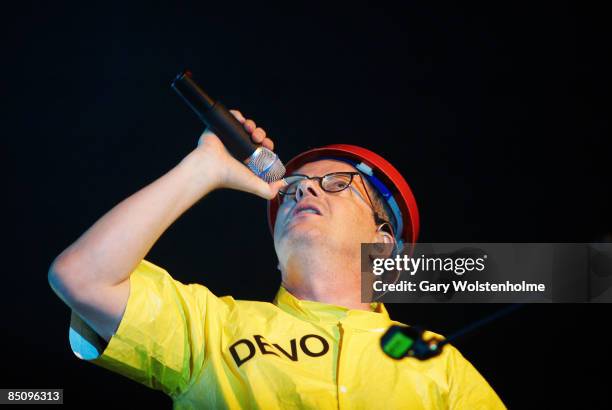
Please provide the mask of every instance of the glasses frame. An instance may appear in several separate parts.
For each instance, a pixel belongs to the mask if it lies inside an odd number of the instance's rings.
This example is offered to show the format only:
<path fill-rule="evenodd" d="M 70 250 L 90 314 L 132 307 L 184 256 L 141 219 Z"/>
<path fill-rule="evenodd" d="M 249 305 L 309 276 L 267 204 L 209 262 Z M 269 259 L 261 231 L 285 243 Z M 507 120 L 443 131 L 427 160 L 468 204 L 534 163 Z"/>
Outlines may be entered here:
<path fill-rule="evenodd" d="M 359 172 L 342 171 L 338 172 L 334 172 L 320 176 L 310 176 L 302 174 L 293 174 L 288 177 L 302 177 L 302 179 L 295 182 L 299 183 L 303 180 L 316 180 L 323 191 L 329 193 L 336 193 L 344 191 L 351 186 L 355 176 L 360 176 L 368 201 L 373 212 L 376 224 L 379 225 L 377 230 L 381 230 L 385 224 L 388 228 L 388 233 L 395 237 L 391 223 L 386 219 L 381 217 L 375 209 L 374 205 L 364 180 L 364 176 Z M 326 189 L 323 185 L 323 179 L 335 175 L 349 175 L 350 179 L 346 187 L 336 191 Z M 285 197 L 286 196 L 294 196 L 297 192 L 297 187 L 295 192 L 291 193 L 282 192 L 282 188 L 278 192 L 279 196 Z"/>

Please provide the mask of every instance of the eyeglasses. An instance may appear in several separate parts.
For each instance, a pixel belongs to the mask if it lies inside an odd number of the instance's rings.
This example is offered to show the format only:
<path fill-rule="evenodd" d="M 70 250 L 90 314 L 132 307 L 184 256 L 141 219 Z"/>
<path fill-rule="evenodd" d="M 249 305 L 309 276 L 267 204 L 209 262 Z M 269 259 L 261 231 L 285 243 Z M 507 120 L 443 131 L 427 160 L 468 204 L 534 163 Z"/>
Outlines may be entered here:
<path fill-rule="evenodd" d="M 362 179 L 362 183 L 371 208 L 374 214 L 376 224 L 382 224 L 387 226 L 390 234 L 393 235 L 393 231 L 390 223 L 386 219 L 379 216 L 375 209 L 362 175 L 358 172 L 333 172 L 325 175 L 321 177 L 317 176 L 312 177 L 301 174 L 294 174 L 284 178 L 287 185 L 279 190 L 279 195 L 285 197 L 292 196 L 296 194 L 299 184 L 305 179 L 318 181 L 322 190 L 329 193 L 335 193 L 340 192 L 348 188 L 352 183 L 355 176 L 360 176 Z"/>

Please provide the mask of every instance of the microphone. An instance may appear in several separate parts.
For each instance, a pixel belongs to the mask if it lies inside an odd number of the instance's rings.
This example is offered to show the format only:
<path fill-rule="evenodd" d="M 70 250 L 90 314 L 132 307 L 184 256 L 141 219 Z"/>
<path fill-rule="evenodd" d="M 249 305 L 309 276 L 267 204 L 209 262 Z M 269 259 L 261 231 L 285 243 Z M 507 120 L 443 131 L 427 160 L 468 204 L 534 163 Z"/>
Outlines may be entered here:
<path fill-rule="evenodd" d="M 171 85 L 178 94 L 206 125 L 213 132 L 218 136 L 231 154 L 236 158 L 243 161 L 251 171 L 266 182 L 271 182 L 281 179 L 286 171 L 284 166 L 276 154 L 263 146 L 259 146 L 253 143 L 250 136 L 245 130 L 241 124 L 219 101 L 215 101 L 210 97 L 193 81 L 191 72 L 187 70 L 177 75 Z"/>

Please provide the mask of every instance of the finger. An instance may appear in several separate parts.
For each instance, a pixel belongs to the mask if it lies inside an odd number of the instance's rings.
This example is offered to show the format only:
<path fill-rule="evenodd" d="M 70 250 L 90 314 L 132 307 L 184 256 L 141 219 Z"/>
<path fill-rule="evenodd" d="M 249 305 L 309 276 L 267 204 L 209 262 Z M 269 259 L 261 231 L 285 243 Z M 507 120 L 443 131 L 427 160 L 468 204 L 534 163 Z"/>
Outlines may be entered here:
<path fill-rule="evenodd" d="M 279 190 L 280 189 L 288 185 L 285 180 L 284 178 L 280 179 L 280 180 L 270 183 L 270 187 L 274 194 L 275 197 L 278 192 Z"/>
<path fill-rule="evenodd" d="M 232 162 L 232 166 L 240 167 L 240 170 L 236 168 L 235 172 L 229 172 L 232 176 L 226 187 L 233 188 L 256 195 L 264 199 L 270 200 L 276 197 L 280 188 L 286 186 L 286 182 L 282 179 L 271 183 L 267 183 L 252 172 L 246 169 L 237 162 Z"/>
<path fill-rule="evenodd" d="M 256 125 L 254 121 L 250 119 L 248 119 L 243 123 L 245 130 L 246 128 L 247 132 L 251 133 L 256 129 Z"/>
<path fill-rule="evenodd" d="M 207 127 L 206 129 L 205 127 L 205 129 L 201 135 L 202 136 L 215 135 L 211 129 Z"/>
<path fill-rule="evenodd" d="M 212 136 L 213 136 L 217 135 L 215 134 L 208 128 L 206 128 L 199 138 L 197 144 L 198 146 L 202 144 L 204 140 Z"/>
<path fill-rule="evenodd" d="M 262 145 L 266 148 L 272 151 L 274 150 L 274 142 L 269 138 L 267 138 L 263 140 Z"/>
<path fill-rule="evenodd" d="M 258 177 L 253 174 L 253 176 L 264 184 L 258 183 L 252 185 L 253 189 L 251 192 L 265 199 L 270 200 L 274 198 L 278 195 L 278 191 L 282 188 L 287 185 L 284 179 L 279 180 L 271 183 L 267 183 L 262 180 Z"/>
<path fill-rule="evenodd" d="M 240 111 L 231 109 L 230 108 L 230 112 L 240 123 L 244 123 L 245 122 L 245 118 Z"/>
<path fill-rule="evenodd" d="M 262 143 L 266 137 L 266 133 L 263 129 L 259 128 L 257 128 L 252 132 L 251 137 L 254 142 L 258 144 Z"/>
<path fill-rule="evenodd" d="M 269 184 L 251 172 L 248 182 L 243 189 L 247 192 L 254 194 L 264 199 L 271 199 L 275 197 L 278 191 L 283 185 L 278 186 L 271 184 Z"/>

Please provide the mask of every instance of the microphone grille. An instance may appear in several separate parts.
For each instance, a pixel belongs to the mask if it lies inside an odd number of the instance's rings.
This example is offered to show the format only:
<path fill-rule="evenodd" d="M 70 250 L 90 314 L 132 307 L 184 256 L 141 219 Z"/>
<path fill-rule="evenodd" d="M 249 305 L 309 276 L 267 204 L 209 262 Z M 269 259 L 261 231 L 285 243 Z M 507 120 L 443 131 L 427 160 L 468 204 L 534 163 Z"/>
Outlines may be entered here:
<path fill-rule="evenodd" d="M 275 153 L 264 147 L 258 147 L 248 159 L 246 165 L 258 176 L 266 182 L 273 182 L 282 178 L 286 171 L 285 167 Z"/>

